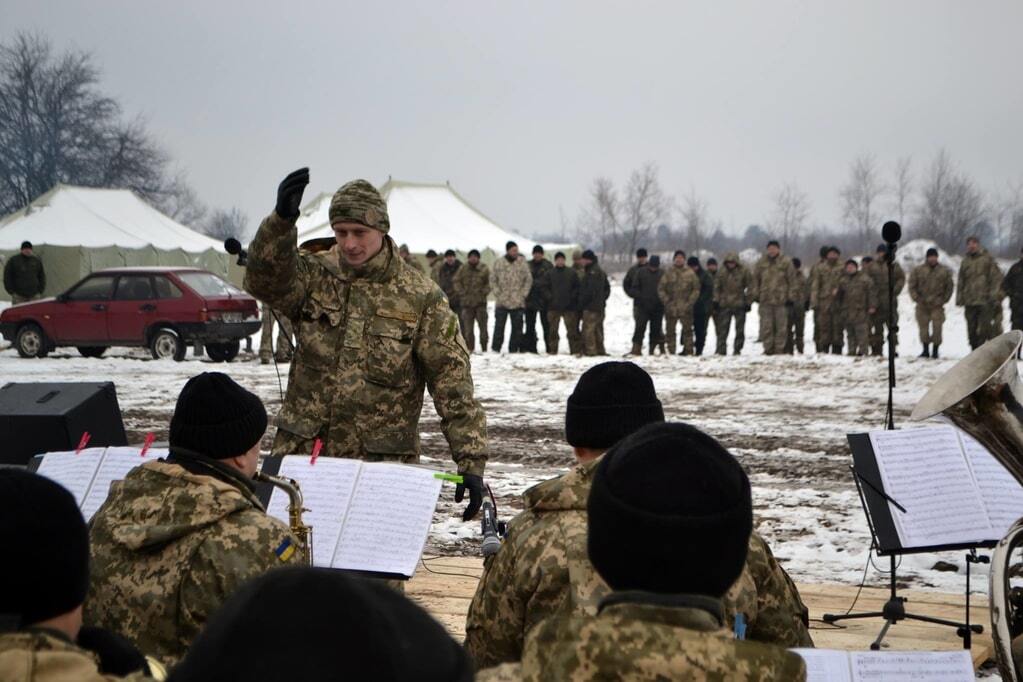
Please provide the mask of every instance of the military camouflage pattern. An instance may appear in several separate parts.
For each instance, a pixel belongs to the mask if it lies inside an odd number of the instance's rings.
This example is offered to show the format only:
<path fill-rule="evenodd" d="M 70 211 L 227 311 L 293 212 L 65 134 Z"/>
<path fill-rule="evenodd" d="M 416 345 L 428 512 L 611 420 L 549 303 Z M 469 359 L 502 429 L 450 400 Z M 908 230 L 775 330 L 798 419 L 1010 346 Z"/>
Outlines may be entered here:
<path fill-rule="evenodd" d="M 496 306 L 512 310 L 525 308 L 527 296 L 529 295 L 532 285 L 532 277 L 529 266 L 524 260 L 517 259 L 510 263 L 507 257 L 501 256 L 493 262 L 491 284 Z"/>
<path fill-rule="evenodd" d="M 525 634 L 547 617 L 595 614 L 599 603 L 610 591 L 589 562 L 586 545 L 587 531 L 586 503 L 597 460 L 575 466 L 569 473 L 535 486 L 523 494 L 525 510 L 510 521 L 507 536 L 499 552 L 488 560 L 468 613 L 466 624 L 466 646 L 478 669 L 520 659 Z M 737 612 L 747 616 L 747 638 L 787 646 L 813 647 L 807 626 L 808 613 L 793 582 L 774 558 L 764 540 L 755 533 L 750 538 L 749 553 L 744 571 L 725 597 L 726 622 L 731 626 Z"/>
<path fill-rule="evenodd" d="M 298 340 L 285 402 L 276 420 L 278 429 L 271 452 L 276 455 L 311 452 L 316 437 L 323 441 L 323 455 L 382 461 L 416 462 L 420 449 L 418 427 L 425 387 L 430 391 L 443 431 L 460 472 L 482 475 L 487 455 L 486 422 L 482 408 L 474 397 L 469 355 L 456 318 L 440 288 L 422 274 L 404 265 L 391 238 L 385 237 L 382 250 L 358 269 L 347 264 L 335 246 L 297 250 L 295 225 L 273 213 L 264 220 L 249 249 L 245 289 L 295 320 Z"/>
<path fill-rule="evenodd" d="M 573 681 L 606 680 L 655 681 L 674 680 L 797 681 L 806 679 L 805 663 L 798 655 L 776 646 L 757 642 L 736 640 L 723 624 L 720 602 L 705 597 L 684 595 L 669 596 L 632 592 L 615 594 L 603 603 L 599 615 L 592 617 L 559 615 L 541 623 L 527 635 L 521 662 L 478 674 L 477 679 L 483 681 L 518 679 L 529 681 Z"/>
<path fill-rule="evenodd" d="M 261 331 L 259 353 L 261 360 L 269 361 L 272 356 L 276 356 L 277 362 L 290 362 L 293 354 L 294 335 L 293 326 L 290 320 L 281 313 L 277 313 L 275 317 L 270 307 L 264 304 L 262 308 L 261 321 Z M 276 322 L 278 332 L 275 346 L 273 339 L 273 329 Z"/>
<path fill-rule="evenodd" d="M 745 309 L 750 301 L 748 293 L 752 283 L 752 277 L 748 268 L 739 262 L 736 252 L 730 252 L 725 255 L 725 265 L 720 267 L 715 277 L 715 281 L 713 301 L 718 304 L 718 308 L 740 308 Z M 726 264 L 730 261 L 735 262 L 736 266 L 732 269 Z"/>
<path fill-rule="evenodd" d="M 467 262 L 464 266 L 458 269 L 452 280 L 455 293 L 459 300 L 461 305 L 471 307 L 486 306 L 488 294 L 490 293 L 490 273 L 488 267 L 481 262 L 474 265 Z"/>
<path fill-rule="evenodd" d="M 836 301 L 838 286 L 844 273 L 844 265 L 837 261 L 825 261 L 814 266 L 810 279 L 810 305 L 815 313 L 815 338 L 818 353 L 830 352 L 841 353 L 843 342 L 843 329 L 841 316 Z"/>
<path fill-rule="evenodd" d="M 871 353 L 875 355 L 881 355 L 885 341 L 885 331 L 888 327 L 890 319 L 888 281 L 888 269 L 886 260 L 877 259 L 864 266 L 863 270 L 871 279 L 875 287 L 875 298 L 877 305 L 874 313 L 870 316 L 869 325 L 869 341 Z M 894 276 L 895 316 L 898 320 L 898 296 L 906 285 L 906 276 L 900 265 L 896 261 L 893 265 Z M 897 332 L 890 331 L 897 346 L 898 343 Z"/>
<path fill-rule="evenodd" d="M 916 305 L 915 315 L 918 326 L 921 343 L 940 345 L 942 341 L 942 329 L 945 318 L 944 306 L 951 298 L 954 286 L 951 270 L 946 266 L 939 264 L 931 266 L 925 262 L 912 270 L 909 280 L 909 295 Z"/>
<path fill-rule="evenodd" d="M 41 629 L 28 629 L 24 631 L 0 633 L 0 679 L 4 682 L 112 682 L 116 680 L 138 681 L 153 679 L 140 672 L 124 677 L 102 674 L 99 670 L 99 660 L 96 655 L 73 644 L 62 633 Z"/>
<path fill-rule="evenodd" d="M 449 304 L 453 311 L 457 313 L 460 307 L 460 298 L 456 290 L 454 279 L 462 265 L 461 261 L 456 259 L 450 266 L 444 260 L 439 260 L 437 265 L 433 268 L 431 276 L 448 298 Z"/>
<path fill-rule="evenodd" d="M 664 336 L 668 353 L 674 355 L 677 348 L 677 340 L 681 340 L 684 355 L 694 355 L 695 349 L 693 309 L 700 295 L 701 286 L 700 279 L 687 265 L 677 266 L 673 264 L 660 279 L 657 290 L 660 299 L 664 306 L 665 324 Z M 681 337 L 676 335 L 677 326 L 681 326 Z"/>
<path fill-rule="evenodd" d="M 211 615 L 238 586 L 276 567 L 303 562 L 303 553 L 284 551 L 296 542 L 285 524 L 267 515 L 255 494 L 240 482 L 191 473 L 178 464 L 152 460 L 130 472 L 123 481 L 114 482 L 107 500 L 90 522 L 91 578 L 83 616 L 86 624 L 117 631 L 132 640 L 140 650 L 170 665 L 180 659 Z"/>
<path fill-rule="evenodd" d="M 426 273 L 425 269 L 422 264 L 417 257 L 410 254 L 405 254 L 402 258 L 406 265 L 415 270 L 425 275 Z"/>
<path fill-rule="evenodd" d="M 801 267 L 795 270 L 796 284 L 796 293 L 797 297 L 793 299 L 793 305 L 788 309 L 787 336 L 784 351 L 789 354 L 795 351 L 804 353 L 805 321 L 806 308 L 809 298 L 809 283 L 804 271 Z"/>
<path fill-rule="evenodd" d="M 1002 274 L 993 257 L 984 249 L 979 249 L 973 254 L 965 254 L 960 265 L 956 290 L 956 306 L 973 306 L 988 305 L 999 300 L 999 293 L 1002 282 Z"/>
<path fill-rule="evenodd" d="M 794 300 L 799 294 L 795 274 L 795 270 L 789 258 L 780 254 L 775 259 L 765 254 L 754 266 L 750 290 L 750 295 L 754 302 L 770 305 L 783 305 Z"/>
<path fill-rule="evenodd" d="M 341 223 L 358 223 L 377 230 L 385 234 L 389 233 L 389 218 L 386 203 L 373 185 L 365 180 L 357 179 L 342 186 L 333 196 L 328 211 L 330 225 Z"/>
<path fill-rule="evenodd" d="M 595 262 L 587 266 L 582 271 L 578 295 L 578 303 L 581 313 L 581 331 L 582 353 L 588 356 L 602 356 L 607 354 L 604 344 L 604 323 L 606 302 L 610 294 L 610 284 L 606 275 L 600 266 Z"/>
<path fill-rule="evenodd" d="M 848 336 L 849 355 L 865 355 L 869 350 L 869 339 L 868 335 L 870 315 L 870 311 L 876 309 L 876 286 L 867 274 L 859 270 L 851 274 L 845 273 L 839 283 L 837 297 L 841 317 Z"/>

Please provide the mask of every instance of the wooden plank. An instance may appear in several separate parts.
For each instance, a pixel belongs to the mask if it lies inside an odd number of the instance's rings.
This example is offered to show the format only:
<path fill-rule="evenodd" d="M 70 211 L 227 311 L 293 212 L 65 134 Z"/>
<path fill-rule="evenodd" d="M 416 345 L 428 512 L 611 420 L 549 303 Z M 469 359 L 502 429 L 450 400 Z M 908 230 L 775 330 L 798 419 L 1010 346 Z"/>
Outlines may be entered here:
<path fill-rule="evenodd" d="M 429 611 L 460 641 L 464 638 L 465 617 L 482 571 L 482 560 L 477 557 L 425 557 L 422 565 L 407 586 L 407 594 Z M 821 620 L 824 613 L 844 614 L 856 595 L 856 588 L 843 585 L 806 583 L 798 586 L 802 597 L 810 611 L 812 636 L 817 647 L 847 650 L 867 650 L 885 623 L 880 617 L 845 621 L 830 626 Z M 910 620 L 905 620 L 891 627 L 883 645 L 885 650 L 950 650 L 962 647 L 962 640 L 957 636 L 955 628 Z M 965 600 L 963 595 L 919 590 L 905 590 L 899 595 L 907 598 L 907 613 L 961 622 L 965 616 Z M 987 596 L 976 594 L 971 597 L 971 622 L 983 625 L 985 633 L 974 636 L 971 654 L 976 666 L 993 657 Z M 853 612 L 881 611 L 889 595 L 887 589 L 863 588 Z"/>

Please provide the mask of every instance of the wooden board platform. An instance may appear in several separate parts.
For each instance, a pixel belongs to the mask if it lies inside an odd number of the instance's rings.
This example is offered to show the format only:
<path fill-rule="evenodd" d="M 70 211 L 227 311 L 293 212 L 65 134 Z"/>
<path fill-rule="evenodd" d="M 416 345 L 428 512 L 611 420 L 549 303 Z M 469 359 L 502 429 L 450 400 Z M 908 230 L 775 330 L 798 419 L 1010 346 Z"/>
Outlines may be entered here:
<path fill-rule="evenodd" d="M 420 566 L 414 578 L 407 586 L 407 594 L 427 609 L 460 641 L 464 638 L 465 617 L 482 569 L 482 560 L 474 557 L 426 557 L 424 562 L 433 573 Z M 867 650 L 883 625 L 881 618 L 845 621 L 833 626 L 821 622 L 823 613 L 843 613 L 851 606 L 857 587 L 828 584 L 799 584 L 800 594 L 810 610 L 812 635 L 817 647 L 848 650 Z M 891 627 L 885 641 L 885 650 L 950 650 L 962 647 L 962 640 L 957 636 L 954 628 L 908 620 Z M 961 622 L 965 615 L 965 596 L 936 592 L 908 590 L 899 594 L 908 598 L 907 612 Z M 971 599 L 971 622 L 983 625 L 985 633 L 973 637 L 972 657 L 976 666 L 993 657 L 987 596 L 975 595 Z M 864 588 L 855 608 L 855 612 L 880 611 L 888 596 L 887 590 L 876 588 Z"/>

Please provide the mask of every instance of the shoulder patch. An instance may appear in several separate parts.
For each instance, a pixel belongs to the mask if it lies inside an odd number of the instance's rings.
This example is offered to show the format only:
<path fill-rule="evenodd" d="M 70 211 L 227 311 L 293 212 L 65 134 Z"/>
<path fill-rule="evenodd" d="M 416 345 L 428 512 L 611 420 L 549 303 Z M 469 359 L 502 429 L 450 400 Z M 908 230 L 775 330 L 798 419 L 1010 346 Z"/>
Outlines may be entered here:
<path fill-rule="evenodd" d="M 290 538 L 286 538 L 281 543 L 274 551 L 277 557 L 283 562 L 287 562 L 295 553 L 296 549 Z"/>
<path fill-rule="evenodd" d="M 378 310 L 376 313 L 377 316 L 386 318 L 399 320 L 407 322 L 414 323 L 418 321 L 418 315 L 415 313 L 410 311 L 392 310 Z"/>

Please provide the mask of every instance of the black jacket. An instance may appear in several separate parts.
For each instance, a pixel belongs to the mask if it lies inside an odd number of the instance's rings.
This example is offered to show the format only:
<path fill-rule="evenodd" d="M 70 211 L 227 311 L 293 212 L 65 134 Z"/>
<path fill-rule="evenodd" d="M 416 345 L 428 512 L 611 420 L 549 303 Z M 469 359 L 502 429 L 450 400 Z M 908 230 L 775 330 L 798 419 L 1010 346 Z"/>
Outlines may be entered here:
<path fill-rule="evenodd" d="M 664 273 L 662 269 L 658 268 L 654 270 L 647 266 L 643 266 L 637 272 L 634 279 L 634 304 L 649 315 L 659 315 L 664 313 L 664 306 L 658 294 L 658 284 Z"/>
<path fill-rule="evenodd" d="M 587 312 L 604 312 L 605 304 L 610 295 L 610 285 L 606 275 L 596 262 L 586 267 L 580 286 L 579 297 L 579 310 Z"/>
<path fill-rule="evenodd" d="M 699 297 L 694 305 L 694 314 L 701 315 L 709 315 L 712 310 L 712 305 L 714 290 L 714 278 L 710 273 L 701 267 L 697 273 L 696 273 L 700 281 L 700 292 Z"/>
<path fill-rule="evenodd" d="M 4 287 L 9 294 L 15 294 L 26 298 L 30 298 L 43 293 L 46 285 L 46 279 L 42 262 L 36 255 L 26 256 L 18 252 L 8 260 L 4 268 Z"/>
<path fill-rule="evenodd" d="M 551 295 L 548 309 L 552 311 L 573 311 L 577 310 L 580 283 L 580 279 L 576 271 L 572 268 L 567 266 L 559 267 L 555 266 L 548 274 Z"/>

